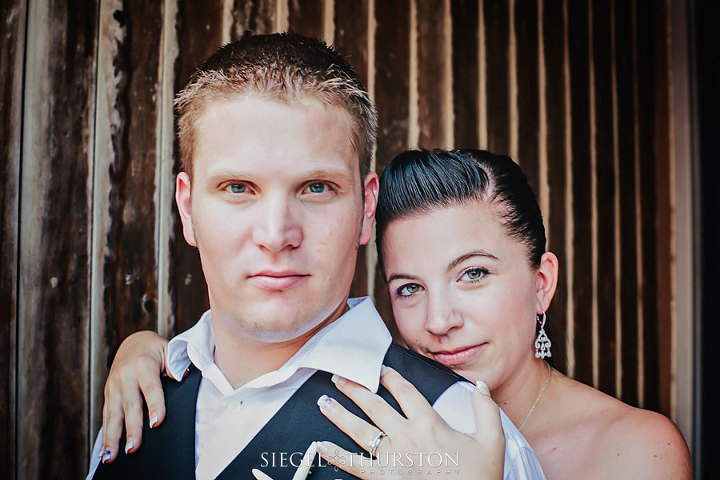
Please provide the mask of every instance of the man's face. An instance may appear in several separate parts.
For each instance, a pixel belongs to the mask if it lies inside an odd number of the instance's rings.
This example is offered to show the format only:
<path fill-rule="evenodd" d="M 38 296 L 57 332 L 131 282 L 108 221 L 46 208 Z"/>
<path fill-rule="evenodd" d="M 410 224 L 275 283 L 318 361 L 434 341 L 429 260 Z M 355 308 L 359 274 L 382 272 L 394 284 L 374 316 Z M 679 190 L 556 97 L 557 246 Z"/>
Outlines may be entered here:
<path fill-rule="evenodd" d="M 176 195 L 187 243 L 198 247 L 209 291 L 213 320 L 224 322 L 229 329 L 246 339 L 264 342 L 282 342 L 296 338 L 322 324 L 334 320 L 343 310 L 353 277 L 358 246 L 369 242 L 377 197 L 377 176 L 372 172 L 364 179 L 360 178 L 358 156 L 351 144 L 350 119 L 344 110 L 310 99 L 290 104 L 256 96 L 238 96 L 210 101 L 197 121 L 192 190 L 187 173 L 178 174 Z"/>

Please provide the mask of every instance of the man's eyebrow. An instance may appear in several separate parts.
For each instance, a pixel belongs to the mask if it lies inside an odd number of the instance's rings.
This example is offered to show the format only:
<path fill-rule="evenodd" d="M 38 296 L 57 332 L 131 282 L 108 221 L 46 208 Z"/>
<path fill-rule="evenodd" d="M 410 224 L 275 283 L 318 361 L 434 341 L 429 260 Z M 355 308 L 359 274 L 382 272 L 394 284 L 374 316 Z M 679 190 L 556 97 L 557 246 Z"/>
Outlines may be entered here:
<path fill-rule="evenodd" d="M 354 172 L 343 169 L 318 169 L 314 170 L 310 170 L 301 174 L 302 177 L 309 178 L 339 178 L 350 181 L 353 177 Z"/>
<path fill-rule="evenodd" d="M 487 258 L 493 260 L 499 261 L 499 258 L 492 254 L 486 251 L 481 249 L 463 254 L 458 257 L 449 263 L 447 267 L 446 266 L 446 271 L 450 271 L 457 266 L 467 260 L 474 257 L 480 257 Z"/>
<path fill-rule="evenodd" d="M 300 173 L 296 176 L 302 180 L 317 179 L 335 179 L 345 181 L 351 181 L 355 173 L 342 169 L 315 169 Z M 258 176 L 258 172 L 254 172 L 241 169 L 222 169 L 209 173 L 208 178 L 212 184 L 218 181 L 232 178 L 240 180 L 245 179 L 251 179 Z"/>
<path fill-rule="evenodd" d="M 249 172 L 238 169 L 221 169 L 216 171 L 211 171 L 207 177 L 211 182 L 216 182 L 214 181 L 229 179 L 229 178 L 238 179 L 248 178 L 252 176 Z"/>

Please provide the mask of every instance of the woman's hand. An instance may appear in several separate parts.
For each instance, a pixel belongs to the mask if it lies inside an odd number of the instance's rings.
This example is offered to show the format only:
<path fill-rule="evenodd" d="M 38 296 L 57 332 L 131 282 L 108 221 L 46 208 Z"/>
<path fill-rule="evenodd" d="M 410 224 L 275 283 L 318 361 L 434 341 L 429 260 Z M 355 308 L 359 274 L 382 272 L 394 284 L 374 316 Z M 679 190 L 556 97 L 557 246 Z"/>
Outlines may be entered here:
<path fill-rule="evenodd" d="M 428 464 L 436 465 L 438 453 L 442 458 L 442 468 L 446 467 L 446 458 L 454 459 L 449 468 L 453 470 L 453 478 L 466 479 L 503 479 L 505 440 L 498 407 L 490 397 L 487 386 L 481 381 L 472 393 L 476 418 L 477 431 L 472 434 L 465 434 L 452 429 L 433 409 L 417 389 L 393 369 L 387 368 L 382 375 L 381 382 L 399 403 L 405 416 L 398 413 L 378 395 L 351 381 L 335 377 L 337 388 L 355 402 L 378 427 L 369 424 L 348 411 L 336 401 L 326 396 L 321 397 L 318 403 L 324 415 L 369 453 L 375 440 L 375 459 L 371 464 L 370 459 L 349 452 L 330 442 L 319 442 L 318 450 L 323 459 L 351 474 L 366 480 L 378 478 L 407 478 L 409 470 L 416 474 L 421 469 L 437 470 Z M 386 435 L 378 437 L 381 431 Z M 453 463 L 457 457 L 457 466 Z"/>
<path fill-rule="evenodd" d="M 141 443 L 143 416 L 141 392 L 147 404 L 151 428 L 161 423 L 165 415 L 164 395 L 161 385 L 160 377 L 165 367 L 166 352 L 168 341 L 164 338 L 151 331 L 141 331 L 128 336 L 121 344 L 111 366 L 104 390 L 103 424 L 102 435 L 104 462 L 113 461 L 117 456 L 124 421 L 127 434 L 125 448 L 126 453 L 136 451 Z"/>

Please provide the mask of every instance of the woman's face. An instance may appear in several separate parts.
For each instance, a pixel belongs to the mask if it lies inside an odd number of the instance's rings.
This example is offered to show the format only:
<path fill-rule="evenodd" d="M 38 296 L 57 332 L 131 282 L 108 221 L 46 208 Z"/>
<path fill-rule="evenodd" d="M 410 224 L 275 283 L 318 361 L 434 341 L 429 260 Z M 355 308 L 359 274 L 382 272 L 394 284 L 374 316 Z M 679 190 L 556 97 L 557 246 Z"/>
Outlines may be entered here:
<path fill-rule="evenodd" d="M 384 240 L 384 262 L 395 320 L 401 334 L 412 349 L 450 367 L 468 379 L 485 381 L 492 390 L 500 387 L 526 364 L 534 361 L 535 315 L 544 309 L 543 283 L 547 280 L 540 270 L 530 267 L 525 246 L 507 234 L 492 206 L 480 201 L 471 201 L 451 207 L 444 207 L 391 222 L 386 229 Z"/>

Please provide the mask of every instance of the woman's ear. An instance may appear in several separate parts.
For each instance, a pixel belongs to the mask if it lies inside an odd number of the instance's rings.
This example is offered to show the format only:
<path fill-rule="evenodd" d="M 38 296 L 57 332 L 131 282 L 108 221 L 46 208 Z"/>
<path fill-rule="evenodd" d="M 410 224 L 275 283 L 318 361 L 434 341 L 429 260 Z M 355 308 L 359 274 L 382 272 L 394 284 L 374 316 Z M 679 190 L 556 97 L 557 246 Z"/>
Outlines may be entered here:
<path fill-rule="evenodd" d="M 536 289 L 537 305 L 537 309 L 536 313 L 539 315 L 548 310 L 552 299 L 556 290 L 559 270 L 559 263 L 557 257 L 551 252 L 547 252 L 542 255 L 540 265 L 536 272 L 537 285 Z"/>

